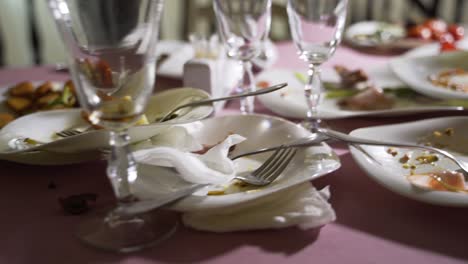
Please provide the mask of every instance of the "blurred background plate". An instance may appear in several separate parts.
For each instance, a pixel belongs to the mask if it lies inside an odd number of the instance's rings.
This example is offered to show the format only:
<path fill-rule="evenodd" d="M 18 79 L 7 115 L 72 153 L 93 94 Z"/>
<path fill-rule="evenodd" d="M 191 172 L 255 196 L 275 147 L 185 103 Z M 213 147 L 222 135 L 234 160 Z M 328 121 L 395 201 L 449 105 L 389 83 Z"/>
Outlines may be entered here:
<path fill-rule="evenodd" d="M 449 88 L 435 85 L 429 80 L 430 76 L 437 75 L 444 71 L 451 70 L 460 69 L 468 72 L 468 51 L 454 51 L 431 56 L 423 56 L 409 57 L 405 56 L 390 60 L 390 65 L 394 73 L 403 81 L 419 93 L 432 97 L 444 99 L 468 99 L 468 91 L 460 91 Z M 458 77 L 459 83 L 468 86 L 468 79 L 464 80 L 465 77 Z"/>
<path fill-rule="evenodd" d="M 288 87 L 275 92 L 256 97 L 265 107 L 277 114 L 282 116 L 301 119 L 306 118 L 306 112 L 307 108 L 304 96 L 304 83 L 296 77 L 297 71 L 293 71 L 284 69 L 274 69 L 260 73 L 257 78 L 257 82 L 266 82 L 270 84 L 276 83 L 281 80 L 288 83 Z M 360 111 L 344 110 L 338 104 L 340 99 L 334 98 L 327 98 L 324 92 L 323 100 L 318 109 L 318 114 L 321 119 L 333 119 L 363 116 L 397 116 L 442 111 L 459 111 L 465 109 L 457 104 L 458 102 L 446 101 L 434 101 L 430 104 L 426 101 L 417 101 L 412 99 L 400 98 L 396 98 L 394 107 L 384 110 Z M 404 84 L 386 67 L 377 67 L 368 73 L 369 77 L 376 85 L 390 89 L 395 89 L 400 88 Z M 333 69 L 324 68 L 322 72 L 324 82 L 338 82 L 338 77 Z"/>

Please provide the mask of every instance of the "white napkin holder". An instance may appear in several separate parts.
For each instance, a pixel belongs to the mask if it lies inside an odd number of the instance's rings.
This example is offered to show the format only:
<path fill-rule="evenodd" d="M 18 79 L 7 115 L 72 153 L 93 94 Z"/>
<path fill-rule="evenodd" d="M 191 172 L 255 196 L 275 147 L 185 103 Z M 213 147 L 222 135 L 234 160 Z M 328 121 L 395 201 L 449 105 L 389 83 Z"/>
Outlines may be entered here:
<path fill-rule="evenodd" d="M 183 83 L 185 87 L 197 88 L 208 92 L 212 98 L 216 98 L 229 95 L 237 83 L 241 76 L 242 72 L 241 66 L 236 62 L 232 60 L 226 59 L 197 58 L 194 58 L 185 63 L 184 66 Z M 214 108 L 216 112 L 222 109 L 226 101 L 222 101 L 214 104 Z"/>

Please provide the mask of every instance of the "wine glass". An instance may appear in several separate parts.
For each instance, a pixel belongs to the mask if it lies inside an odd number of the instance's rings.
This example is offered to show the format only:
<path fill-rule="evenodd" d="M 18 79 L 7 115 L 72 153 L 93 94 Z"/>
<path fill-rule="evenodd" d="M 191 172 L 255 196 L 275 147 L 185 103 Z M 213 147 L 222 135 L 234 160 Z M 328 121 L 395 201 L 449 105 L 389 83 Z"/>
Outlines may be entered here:
<path fill-rule="evenodd" d="M 242 76 L 236 89 L 237 93 L 248 91 L 253 91 L 256 89 L 252 69 L 252 65 L 251 60 L 260 54 L 263 49 L 264 41 L 268 37 L 271 20 L 271 0 L 214 0 L 214 9 L 217 20 L 218 28 L 219 33 L 226 47 L 228 56 L 239 61 L 243 68 Z M 254 109 L 254 97 L 250 97 L 241 99 L 240 109 L 243 114 L 253 113 Z"/>
<path fill-rule="evenodd" d="M 129 137 L 127 132 L 142 116 L 155 83 L 156 44 L 158 39 L 159 23 L 164 0 L 47 0 L 66 47 L 67 58 L 79 101 L 90 122 L 110 130 L 110 140 L 111 152 L 108 163 L 107 174 L 117 199 L 117 208 L 130 206 L 138 199 L 131 191 L 131 183 L 137 179 L 137 166 L 129 150 Z M 82 241 L 99 248 L 122 252 L 134 251 L 151 245 L 167 237 L 173 233 L 178 223 L 175 215 L 162 211 L 156 214 L 148 214 L 125 216 L 115 209 L 88 220 L 80 226 L 77 235 Z"/>
<path fill-rule="evenodd" d="M 334 53 L 341 41 L 345 25 L 347 10 L 348 0 L 288 0 L 287 7 L 290 28 L 293 40 L 298 50 L 299 57 L 308 64 L 308 80 L 304 89 L 307 107 L 307 117 L 303 124 L 303 126 L 311 130 L 317 129 L 320 125 L 321 120 L 318 116 L 317 108 L 321 100 L 321 96 L 322 86 L 320 74 L 320 65 L 328 60 Z"/>

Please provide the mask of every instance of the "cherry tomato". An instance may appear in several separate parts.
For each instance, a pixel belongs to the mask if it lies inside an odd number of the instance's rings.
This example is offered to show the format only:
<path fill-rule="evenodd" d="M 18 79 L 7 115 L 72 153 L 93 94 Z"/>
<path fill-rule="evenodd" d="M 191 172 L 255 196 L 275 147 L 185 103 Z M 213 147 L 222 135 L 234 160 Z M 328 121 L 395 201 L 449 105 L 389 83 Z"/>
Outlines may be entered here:
<path fill-rule="evenodd" d="M 429 19 L 422 24 L 427 27 L 434 33 L 438 34 L 447 32 L 447 23 L 442 20 L 438 19 Z"/>
<path fill-rule="evenodd" d="M 439 38 L 440 47 L 440 51 L 443 52 L 452 51 L 456 51 L 457 49 L 455 45 L 455 41 L 453 36 L 449 33 L 445 33 L 447 34 L 442 35 L 440 39 Z"/>
<path fill-rule="evenodd" d="M 442 32 L 434 31 L 436 32 L 432 32 L 432 40 L 439 41 L 439 43 L 446 33 L 448 32 Z"/>
<path fill-rule="evenodd" d="M 412 38 L 417 38 L 425 40 L 431 39 L 432 35 L 432 31 L 427 27 L 422 25 L 418 25 L 410 28 L 409 29 L 407 35 Z"/>
<path fill-rule="evenodd" d="M 456 24 L 452 24 L 448 26 L 448 31 L 453 37 L 456 41 L 463 39 L 464 35 L 464 29 L 463 27 Z"/>

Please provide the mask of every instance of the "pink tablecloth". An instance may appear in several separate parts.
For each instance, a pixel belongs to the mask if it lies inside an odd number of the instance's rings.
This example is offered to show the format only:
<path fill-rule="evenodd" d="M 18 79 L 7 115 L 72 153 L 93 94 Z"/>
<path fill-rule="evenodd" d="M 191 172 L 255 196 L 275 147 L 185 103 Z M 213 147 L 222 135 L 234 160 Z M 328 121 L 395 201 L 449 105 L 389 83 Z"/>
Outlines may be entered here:
<path fill-rule="evenodd" d="M 65 216 L 56 202 L 58 197 L 84 192 L 95 192 L 99 194 L 98 206 L 112 201 L 112 193 L 105 174 L 105 165 L 102 161 L 70 166 L 50 167 L 29 166 L 0 161 L 0 207 L 3 212 L 0 219 L 0 263 L 129 263 L 136 264 L 176 262 L 191 263 L 348 263 L 417 263 L 432 264 L 468 262 L 468 238 L 466 228 L 468 221 L 468 209 L 440 207 L 417 202 L 400 196 L 382 187 L 371 180 L 357 166 L 344 146 L 335 144 L 334 148 L 341 157 L 342 169 L 313 182 L 317 187 L 331 185 L 332 196 L 331 202 L 337 213 L 338 220 L 318 230 L 301 231 L 294 228 L 278 230 L 216 234 L 196 231 L 183 227 L 170 239 L 154 248 L 136 253 L 124 255 L 107 253 L 83 246 L 73 235 L 73 229 L 81 220 L 81 216 Z M 5 69 L 0 72 L 0 84 L 14 83 L 23 80 L 66 80 L 66 75 L 55 73 L 48 67 L 24 69 Z M 361 54 L 341 47 L 328 65 L 338 63 L 353 67 L 369 68 L 384 63 L 388 58 Z M 332 122 L 331 126 L 340 130 L 348 131 L 357 127 L 414 120 L 425 116 L 414 116 L 401 118 L 374 118 L 339 120 Z M 290 43 L 279 44 L 280 60 L 276 66 L 300 69 L 304 68 Z M 238 104 L 232 103 L 223 114 L 236 112 Z M 263 106 L 258 105 L 258 112 L 269 113 Z M 49 189 L 48 184 L 55 181 L 57 189 Z M 170 85 L 169 81 L 160 79 L 160 83 Z"/>

